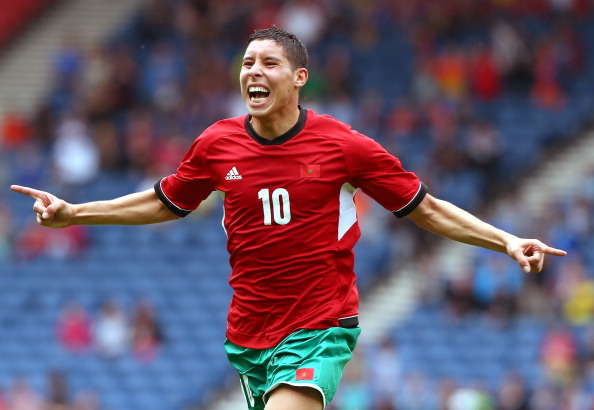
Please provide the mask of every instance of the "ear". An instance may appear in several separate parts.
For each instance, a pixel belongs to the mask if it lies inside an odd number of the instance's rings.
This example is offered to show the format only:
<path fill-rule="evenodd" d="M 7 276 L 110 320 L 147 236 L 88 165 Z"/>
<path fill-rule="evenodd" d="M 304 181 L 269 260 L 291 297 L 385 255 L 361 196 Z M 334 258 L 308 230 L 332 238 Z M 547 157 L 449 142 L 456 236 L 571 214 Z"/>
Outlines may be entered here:
<path fill-rule="evenodd" d="M 300 68 L 296 70 L 295 71 L 295 83 L 294 81 L 295 86 L 299 88 L 303 87 L 306 83 L 308 78 L 308 72 L 306 68 Z"/>

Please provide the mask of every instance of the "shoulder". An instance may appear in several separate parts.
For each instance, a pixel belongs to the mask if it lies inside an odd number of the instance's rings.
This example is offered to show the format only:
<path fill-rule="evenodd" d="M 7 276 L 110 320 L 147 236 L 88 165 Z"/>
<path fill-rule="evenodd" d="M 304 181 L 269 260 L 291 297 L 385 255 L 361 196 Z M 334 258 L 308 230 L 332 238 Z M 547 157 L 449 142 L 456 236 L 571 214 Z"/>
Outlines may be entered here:
<path fill-rule="evenodd" d="M 231 118 L 218 121 L 207 128 L 202 132 L 198 136 L 193 142 L 184 160 L 197 160 L 201 158 L 206 158 L 215 146 L 220 145 L 216 143 L 227 141 L 231 138 L 237 138 L 246 135 L 244 124 L 246 116 L 245 116 Z"/>
<path fill-rule="evenodd" d="M 324 114 L 318 114 L 312 110 L 308 110 L 308 114 L 306 127 L 310 127 L 311 131 L 317 134 L 321 137 L 333 142 L 340 146 L 343 150 L 352 151 L 358 151 L 362 149 L 378 148 L 379 144 L 371 138 L 352 128 L 352 126 L 332 116 Z"/>
<path fill-rule="evenodd" d="M 310 127 L 317 132 L 321 134 L 331 136 L 337 133 L 342 133 L 349 134 L 353 132 L 353 130 L 351 126 L 327 114 L 319 114 L 309 108 L 307 111 L 307 116 L 306 127 Z"/>
<path fill-rule="evenodd" d="M 211 143 L 215 140 L 228 135 L 232 135 L 241 133 L 245 134 L 245 123 L 246 115 L 220 120 L 219 120 L 207 128 L 198 136 L 198 140 L 205 142 Z"/>

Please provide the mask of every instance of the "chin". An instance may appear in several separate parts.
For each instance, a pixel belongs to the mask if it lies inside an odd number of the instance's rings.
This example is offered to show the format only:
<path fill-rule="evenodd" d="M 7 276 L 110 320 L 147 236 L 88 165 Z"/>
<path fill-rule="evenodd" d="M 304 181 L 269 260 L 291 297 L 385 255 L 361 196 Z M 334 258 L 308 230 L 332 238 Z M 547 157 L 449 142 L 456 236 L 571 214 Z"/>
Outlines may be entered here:
<path fill-rule="evenodd" d="M 264 117 L 268 114 L 268 110 L 269 111 L 267 106 L 259 107 L 254 107 L 248 104 L 246 104 L 248 112 L 252 117 L 259 118 Z"/>

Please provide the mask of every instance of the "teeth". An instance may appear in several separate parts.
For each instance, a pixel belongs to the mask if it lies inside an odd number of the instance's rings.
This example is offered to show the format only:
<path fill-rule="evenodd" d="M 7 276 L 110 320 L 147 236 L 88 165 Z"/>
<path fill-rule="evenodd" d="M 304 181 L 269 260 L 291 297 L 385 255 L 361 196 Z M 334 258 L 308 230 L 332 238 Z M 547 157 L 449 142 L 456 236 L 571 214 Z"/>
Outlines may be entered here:
<path fill-rule="evenodd" d="M 248 91 L 251 92 L 263 92 L 267 93 L 270 91 L 266 89 L 266 88 L 258 86 L 252 86 L 254 87 L 249 87 Z"/>
<path fill-rule="evenodd" d="M 265 98 L 260 98 L 252 97 L 250 100 L 253 102 L 258 103 L 263 102 L 267 99 Z"/>

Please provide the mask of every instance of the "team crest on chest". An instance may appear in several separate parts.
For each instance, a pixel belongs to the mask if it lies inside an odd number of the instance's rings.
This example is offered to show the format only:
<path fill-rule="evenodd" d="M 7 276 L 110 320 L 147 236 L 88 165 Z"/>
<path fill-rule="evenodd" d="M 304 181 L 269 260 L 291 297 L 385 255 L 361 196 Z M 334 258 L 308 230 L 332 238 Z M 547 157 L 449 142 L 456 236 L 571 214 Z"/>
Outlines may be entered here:
<path fill-rule="evenodd" d="M 319 178 L 321 175 L 320 169 L 320 165 L 315 164 L 317 165 L 300 165 L 300 175 L 301 177 L 310 178 Z"/>

